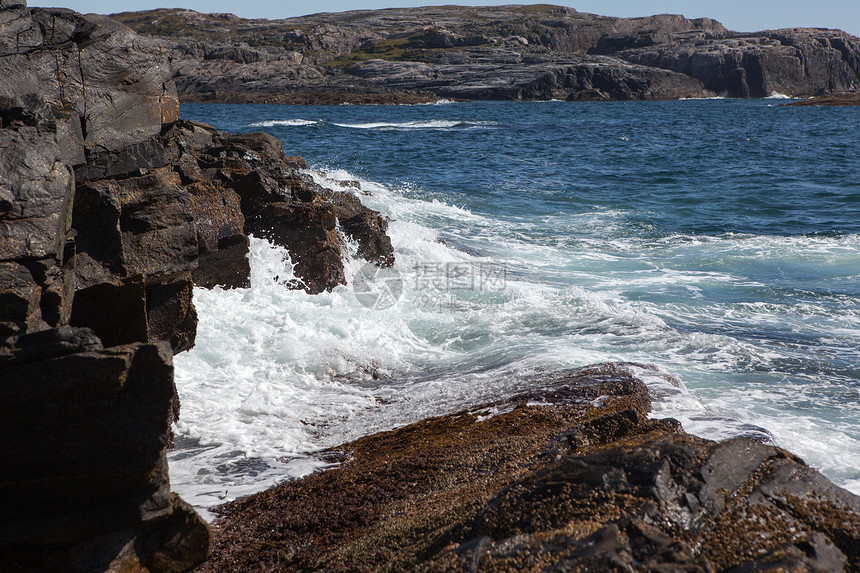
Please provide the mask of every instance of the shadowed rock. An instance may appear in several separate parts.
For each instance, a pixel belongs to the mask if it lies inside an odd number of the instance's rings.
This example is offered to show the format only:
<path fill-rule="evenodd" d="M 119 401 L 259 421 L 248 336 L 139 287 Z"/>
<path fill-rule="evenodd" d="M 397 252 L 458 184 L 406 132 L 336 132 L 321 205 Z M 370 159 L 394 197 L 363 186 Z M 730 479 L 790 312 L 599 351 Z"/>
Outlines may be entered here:
<path fill-rule="evenodd" d="M 248 286 L 248 263 L 241 264 L 247 251 L 247 233 L 263 238 L 288 249 L 298 280 L 286 285 L 316 294 L 346 283 L 343 264 L 345 235 L 359 243 L 358 255 L 380 266 L 390 266 L 394 261 L 394 253 L 387 232 L 387 221 L 377 212 L 365 207 L 355 195 L 321 188 L 306 171 L 308 164 L 302 157 L 285 157 L 282 142 L 268 134 L 256 133 L 234 135 L 215 132 L 211 127 L 190 122 L 178 122 L 167 134 L 167 146 L 186 149 L 173 166 L 191 191 L 201 264 L 195 272 L 195 283 L 202 286 Z M 181 145 L 170 143 L 179 136 Z"/>
<path fill-rule="evenodd" d="M 335 212 L 330 205 L 309 203 L 270 203 L 256 215 L 248 220 L 247 224 L 250 232 L 258 236 L 269 239 L 274 243 L 287 246 L 293 260 L 295 273 L 302 281 L 301 288 L 314 295 L 346 282 L 341 254 L 341 240 L 337 232 Z"/>
<path fill-rule="evenodd" d="M 165 450 L 169 437 L 169 427 L 177 412 L 171 349 L 167 343 L 127 345 L 106 349 L 90 330 L 65 328 L 8 338 L 0 349 L 0 430 L 5 438 L 0 446 L 4 463 L 0 472 L 0 491 L 5 501 L 0 517 L 0 568 L 4 571 L 54 571 L 127 570 L 184 571 L 207 557 L 209 529 L 190 508 L 169 491 Z"/>
<path fill-rule="evenodd" d="M 24 3 L 0 1 L 0 430 L 3 434 L 0 491 L 5 501 L 0 516 L 0 571 L 185 571 L 207 557 L 209 530 L 193 510 L 169 491 L 165 453 L 179 408 L 173 384 L 172 352 L 192 347 L 197 318 L 191 300 L 191 271 L 196 265 L 198 249 L 188 193 L 166 164 L 167 151 L 160 138 L 163 126 L 178 120 L 178 102 L 165 55 L 157 46 L 110 19 L 58 9 L 29 9 Z M 70 328 L 68 324 L 91 325 L 94 330 Z"/>

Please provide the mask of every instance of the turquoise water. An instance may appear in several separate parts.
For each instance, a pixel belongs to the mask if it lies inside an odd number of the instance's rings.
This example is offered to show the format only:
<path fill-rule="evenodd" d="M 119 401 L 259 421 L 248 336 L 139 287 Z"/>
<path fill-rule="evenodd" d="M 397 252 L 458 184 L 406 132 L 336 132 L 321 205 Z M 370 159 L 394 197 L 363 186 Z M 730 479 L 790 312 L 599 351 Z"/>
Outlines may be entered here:
<path fill-rule="evenodd" d="M 321 466 L 313 450 L 433 414 L 453 411 L 520 388 L 536 372 L 613 359 L 653 365 L 657 370 L 637 370 L 654 390 L 656 414 L 677 416 L 691 432 L 717 439 L 743 434 L 765 437 L 795 452 L 840 484 L 860 492 L 860 159 L 857 152 L 860 108 L 781 107 L 778 100 L 694 100 L 671 102 L 545 103 L 482 102 L 416 106 L 291 106 L 184 104 L 181 115 L 232 132 L 266 131 L 284 140 L 286 154 L 306 156 L 319 183 L 339 189 L 343 180 L 360 180 L 366 203 L 388 215 L 398 259 L 393 276 L 379 277 L 380 288 L 396 283 L 395 299 L 373 309 L 356 299 L 352 284 L 316 298 L 281 288 L 273 278 L 290 271 L 283 252 L 257 240 L 253 245 L 254 287 L 239 292 L 195 291 L 201 326 L 197 349 L 176 359 L 183 414 L 180 435 L 187 445 L 172 458 L 174 480 L 203 506 Z M 350 260 L 347 274 L 361 272 L 360 261 Z"/>

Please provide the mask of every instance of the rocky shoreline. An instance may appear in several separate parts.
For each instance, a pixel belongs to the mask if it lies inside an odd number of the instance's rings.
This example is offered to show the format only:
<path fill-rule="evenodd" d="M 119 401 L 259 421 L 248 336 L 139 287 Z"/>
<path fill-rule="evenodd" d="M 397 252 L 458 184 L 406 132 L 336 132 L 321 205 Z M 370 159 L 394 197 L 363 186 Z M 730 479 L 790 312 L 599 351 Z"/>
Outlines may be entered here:
<path fill-rule="evenodd" d="M 177 88 L 184 101 L 259 102 L 300 104 L 377 103 L 415 103 L 434 99 L 505 100 L 655 100 L 710 97 L 760 98 L 778 94 L 801 97 L 860 90 L 860 38 L 838 30 L 801 28 L 737 33 L 708 18 L 690 19 L 675 15 L 628 18 L 605 17 L 551 5 L 479 7 L 449 6 L 326 13 L 280 20 L 243 19 L 230 14 L 206 14 L 180 9 L 120 13 L 112 16 L 142 34 L 154 37 L 173 59 Z"/>
<path fill-rule="evenodd" d="M 744 437 L 719 443 L 686 435 L 677 420 L 647 420 L 651 402 L 647 387 L 631 373 L 642 365 L 604 364 L 537 377 L 527 394 L 356 440 L 326 453 L 340 466 L 218 507 L 212 558 L 195 571 L 346 571 L 496 571 L 855 571 L 860 565 L 860 498 L 838 488 L 789 452 Z"/>
<path fill-rule="evenodd" d="M 147 572 L 275 570 L 596 570 L 753 571 L 773 568 L 835 571 L 860 569 L 860 498 L 840 489 L 786 451 L 744 438 L 719 444 L 687 436 L 676 421 L 647 419 L 651 399 L 628 365 L 610 364 L 538 377 L 530 394 L 364 438 L 328 452 L 338 467 L 226 505 L 212 528 L 171 491 L 165 453 L 181 410 L 174 386 L 172 356 L 194 346 L 197 323 L 192 287 L 242 288 L 249 285 L 248 234 L 262 237 L 288 249 L 297 279 L 283 285 L 316 294 L 346 283 L 343 260 L 346 239 L 356 241 L 359 256 L 381 267 L 395 264 L 385 218 L 362 204 L 358 195 L 316 186 L 302 158 L 285 156 L 282 142 L 264 133 L 233 135 L 179 117 L 175 48 L 139 35 L 108 17 L 29 7 L 21 0 L 0 0 L 0 422 L 4 465 L 0 471 L 0 571 L 136 571 Z M 705 90 L 692 75 L 629 62 L 619 67 L 597 55 L 517 61 L 506 82 L 486 91 L 467 77 L 473 61 L 459 59 L 449 22 L 445 31 L 403 36 L 428 48 L 441 41 L 458 90 L 404 84 L 399 61 L 370 57 L 354 72 L 333 71 L 327 92 L 301 91 L 239 89 L 237 97 L 340 98 L 437 98 L 441 94 L 522 99 L 568 94 L 567 99 L 652 98 Z M 655 34 L 654 21 L 684 31 L 692 24 L 722 35 L 717 22 L 662 19 L 610 24 L 629 50 L 628 34 Z M 297 34 L 319 50 L 316 67 L 343 55 L 337 42 L 324 43 L 338 16 L 322 35 Z M 224 47 L 209 63 L 256 57 Z M 457 48 L 482 49 L 476 37 L 457 30 Z M 570 36 L 556 31 L 552 41 L 576 51 Z M 588 40 L 615 51 L 610 37 L 594 34 Z M 819 51 L 826 61 L 839 33 L 833 33 Z M 853 80 L 848 63 L 838 76 L 837 85 Z M 229 84 L 220 91 L 182 89 L 187 94 L 231 93 Z M 483 73 L 498 73 L 495 49 Z M 563 23 L 583 15 L 550 11 Z M 350 48 L 378 54 L 379 42 Z M 535 73 L 544 74 L 525 92 L 520 87 Z M 550 8 L 534 7 L 539 20 Z"/>

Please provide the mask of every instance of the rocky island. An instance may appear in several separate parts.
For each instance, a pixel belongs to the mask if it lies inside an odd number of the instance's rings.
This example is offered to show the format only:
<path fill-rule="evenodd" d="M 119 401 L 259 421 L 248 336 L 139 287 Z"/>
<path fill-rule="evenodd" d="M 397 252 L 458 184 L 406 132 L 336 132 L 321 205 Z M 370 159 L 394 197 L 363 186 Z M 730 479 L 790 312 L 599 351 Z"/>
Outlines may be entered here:
<path fill-rule="evenodd" d="M 245 20 L 230 14 L 205 14 L 179 9 L 121 13 L 112 16 L 140 33 L 156 38 L 174 60 L 176 85 L 183 100 L 259 103 L 413 103 L 441 98 L 483 100 L 651 100 L 708 97 L 758 98 L 778 94 L 800 97 L 860 90 L 860 38 L 835 30 L 799 28 L 747 33 L 732 32 L 715 20 L 668 15 L 639 18 L 616 18 L 578 12 L 571 8 L 547 5 L 486 7 L 451 6 L 342 12 L 276 20 Z"/>
<path fill-rule="evenodd" d="M 395 263 L 385 217 L 363 205 L 357 195 L 316 186 L 303 159 L 285 154 L 282 142 L 266 134 L 231 135 L 179 117 L 179 96 L 250 101 L 410 101 L 440 97 L 531 99 L 652 99 L 721 93 L 751 98 L 782 90 L 798 94 L 856 89 L 858 40 L 838 31 L 801 30 L 738 38 L 713 21 L 663 17 L 627 21 L 583 15 L 558 7 L 448 8 L 325 15 L 245 28 L 234 17 L 159 10 L 168 19 L 126 14 L 119 18 L 163 39 L 143 37 L 112 18 L 30 7 L 18 0 L 0 0 L 0 426 L 2 433 L 0 570 L 5 571 L 401 571 L 641 570 L 664 571 L 860 570 L 860 501 L 784 450 L 746 438 L 717 443 L 686 435 L 675 420 L 651 420 L 649 391 L 635 375 L 642 365 L 605 364 L 535 378 L 528 393 L 351 442 L 326 453 L 337 467 L 225 505 L 211 528 L 171 490 L 166 459 L 173 422 L 182 414 L 173 379 L 172 355 L 194 346 L 197 322 L 192 287 L 248 287 L 248 234 L 266 238 L 289 251 L 298 280 L 284 286 L 318 294 L 345 282 L 343 259 L 346 238 L 356 241 L 358 255 L 381 267 Z M 201 20 L 234 28 L 235 42 L 213 43 Z M 796 73 L 774 73 L 776 63 L 804 62 Z"/>

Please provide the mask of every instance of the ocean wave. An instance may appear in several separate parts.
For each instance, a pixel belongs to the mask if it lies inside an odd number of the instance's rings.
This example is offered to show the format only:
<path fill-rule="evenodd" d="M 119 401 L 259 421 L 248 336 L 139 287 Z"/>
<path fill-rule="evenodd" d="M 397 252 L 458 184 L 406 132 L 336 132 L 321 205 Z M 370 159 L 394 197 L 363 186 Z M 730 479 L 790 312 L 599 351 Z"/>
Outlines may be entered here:
<path fill-rule="evenodd" d="M 285 120 L 266 120 L 249 124 L 250 127 L 277 127 L 284 126 L 299 127 L 319 124 L 319 121 L 300 119 L 287 119 Z"/>
<path fill-rule="evenodd" d="M 450 99 L 442 98 L 434 101 L 416 104 L 403 104 L 406 105 L 429 106 L 438 106 L 452 104 L 457 103 L 456 101 Z"/>
<path fill-rule="evenodd" d="M 790 344 L 757 340 L 754 336 L 789 329 L 834 337 L 829 352 L 838 358 L 857 347 L 857 304 L 846 298 L 844 309 L 811 297 L 789 305 L 781 300 L 738 301 L 734 295 L 767 286 L 746 281 L 735 260 L 751 265 L 790 262 L 798 257 L 845 258 L 845 268 L 856 274 L 859 235 L 779 237 L 728 233 L 716 236 L 676 235 L 660 239 L 593 234 L 562 244 L 537 241 L 534 234 L 549 226 L 565 236 L 588 224 L 598 231 L 628 218 L 627 210 L 597 210 L 574 217 L 519 222 L 473 212 L 415 186 L 379 183 L 338 168 L 307 170 L 322 187 L 355 192 L 352 181 L 359 181 L 363 202 L 387 216 L 404 293 L 394 306 L 380 311 L 362 307 L 349 284 L 315 296 L 281 286 L 294 275 L 288 252 L 259 239 L 251 239 L 252 288 L 229 291 L 195 289 L 194 297 L 200 319 L 196 348 L 175 358 L 177 386 L 184 409 L 176 431 L 179 443 L 193 444 L 171 453 L 171 477 L 175 489 L 197 506 L 213 505 L 326 466 L 313 452 L 365 435 L 494 400 L 517 391 L 533 373 L 608 361 L 659 363 L 661 368 L 636 370 L 654 394 L 654 415 L 680 418 L 688 432 L 715 439 L 745 435 L 771 439 L 759 423 L 775 434 L 773 440 L 803 454 L 837 478 L 853 479 L 849 464 L 860 457 L 858 441 L 847 433 L 839 447 L 849 451 L 844 460 L 827 461 L 838 449 L 835 444 L 824 456 L 801 446 L 808 433 L 794 430 L 808 419 L 789 405 L 770 416 L 769 404 L 777 400 L 790 405 L 797 386 L 786 383 L 784 391 L 766 385 L 785 370 L 786 380 L 799 369 L 780 366 L 803 357 L 795 336 Z M 426 289 L 422 282 L 422 268 L 445 269 L 451 264 L 471 272 L 504 269 L 502 287 L 488 292 Z M 355 245 L 349 242 L 344 274 L 354 278 L 362 267 Z M 441 129 L 439 122 L 387 123 L 414 129 Z M 706 289 L 731 293 L 721 304 L 704 299 Z M 833 438 L 821 424 L 821 443 Z"/>
<path fill-rule="evenodd" d="M 444 130 L 456 128 L 470 128 L 494 126 L 496 124 L 492 122 L 484 122 L 453 120 L 431 120 L 427 121 L 384 122 L 339 123 L 331 124 L 342 128 L 361 129 L 379 129 L 392 130 L 396 129 L 409 130 L 429 129 Z"/>

